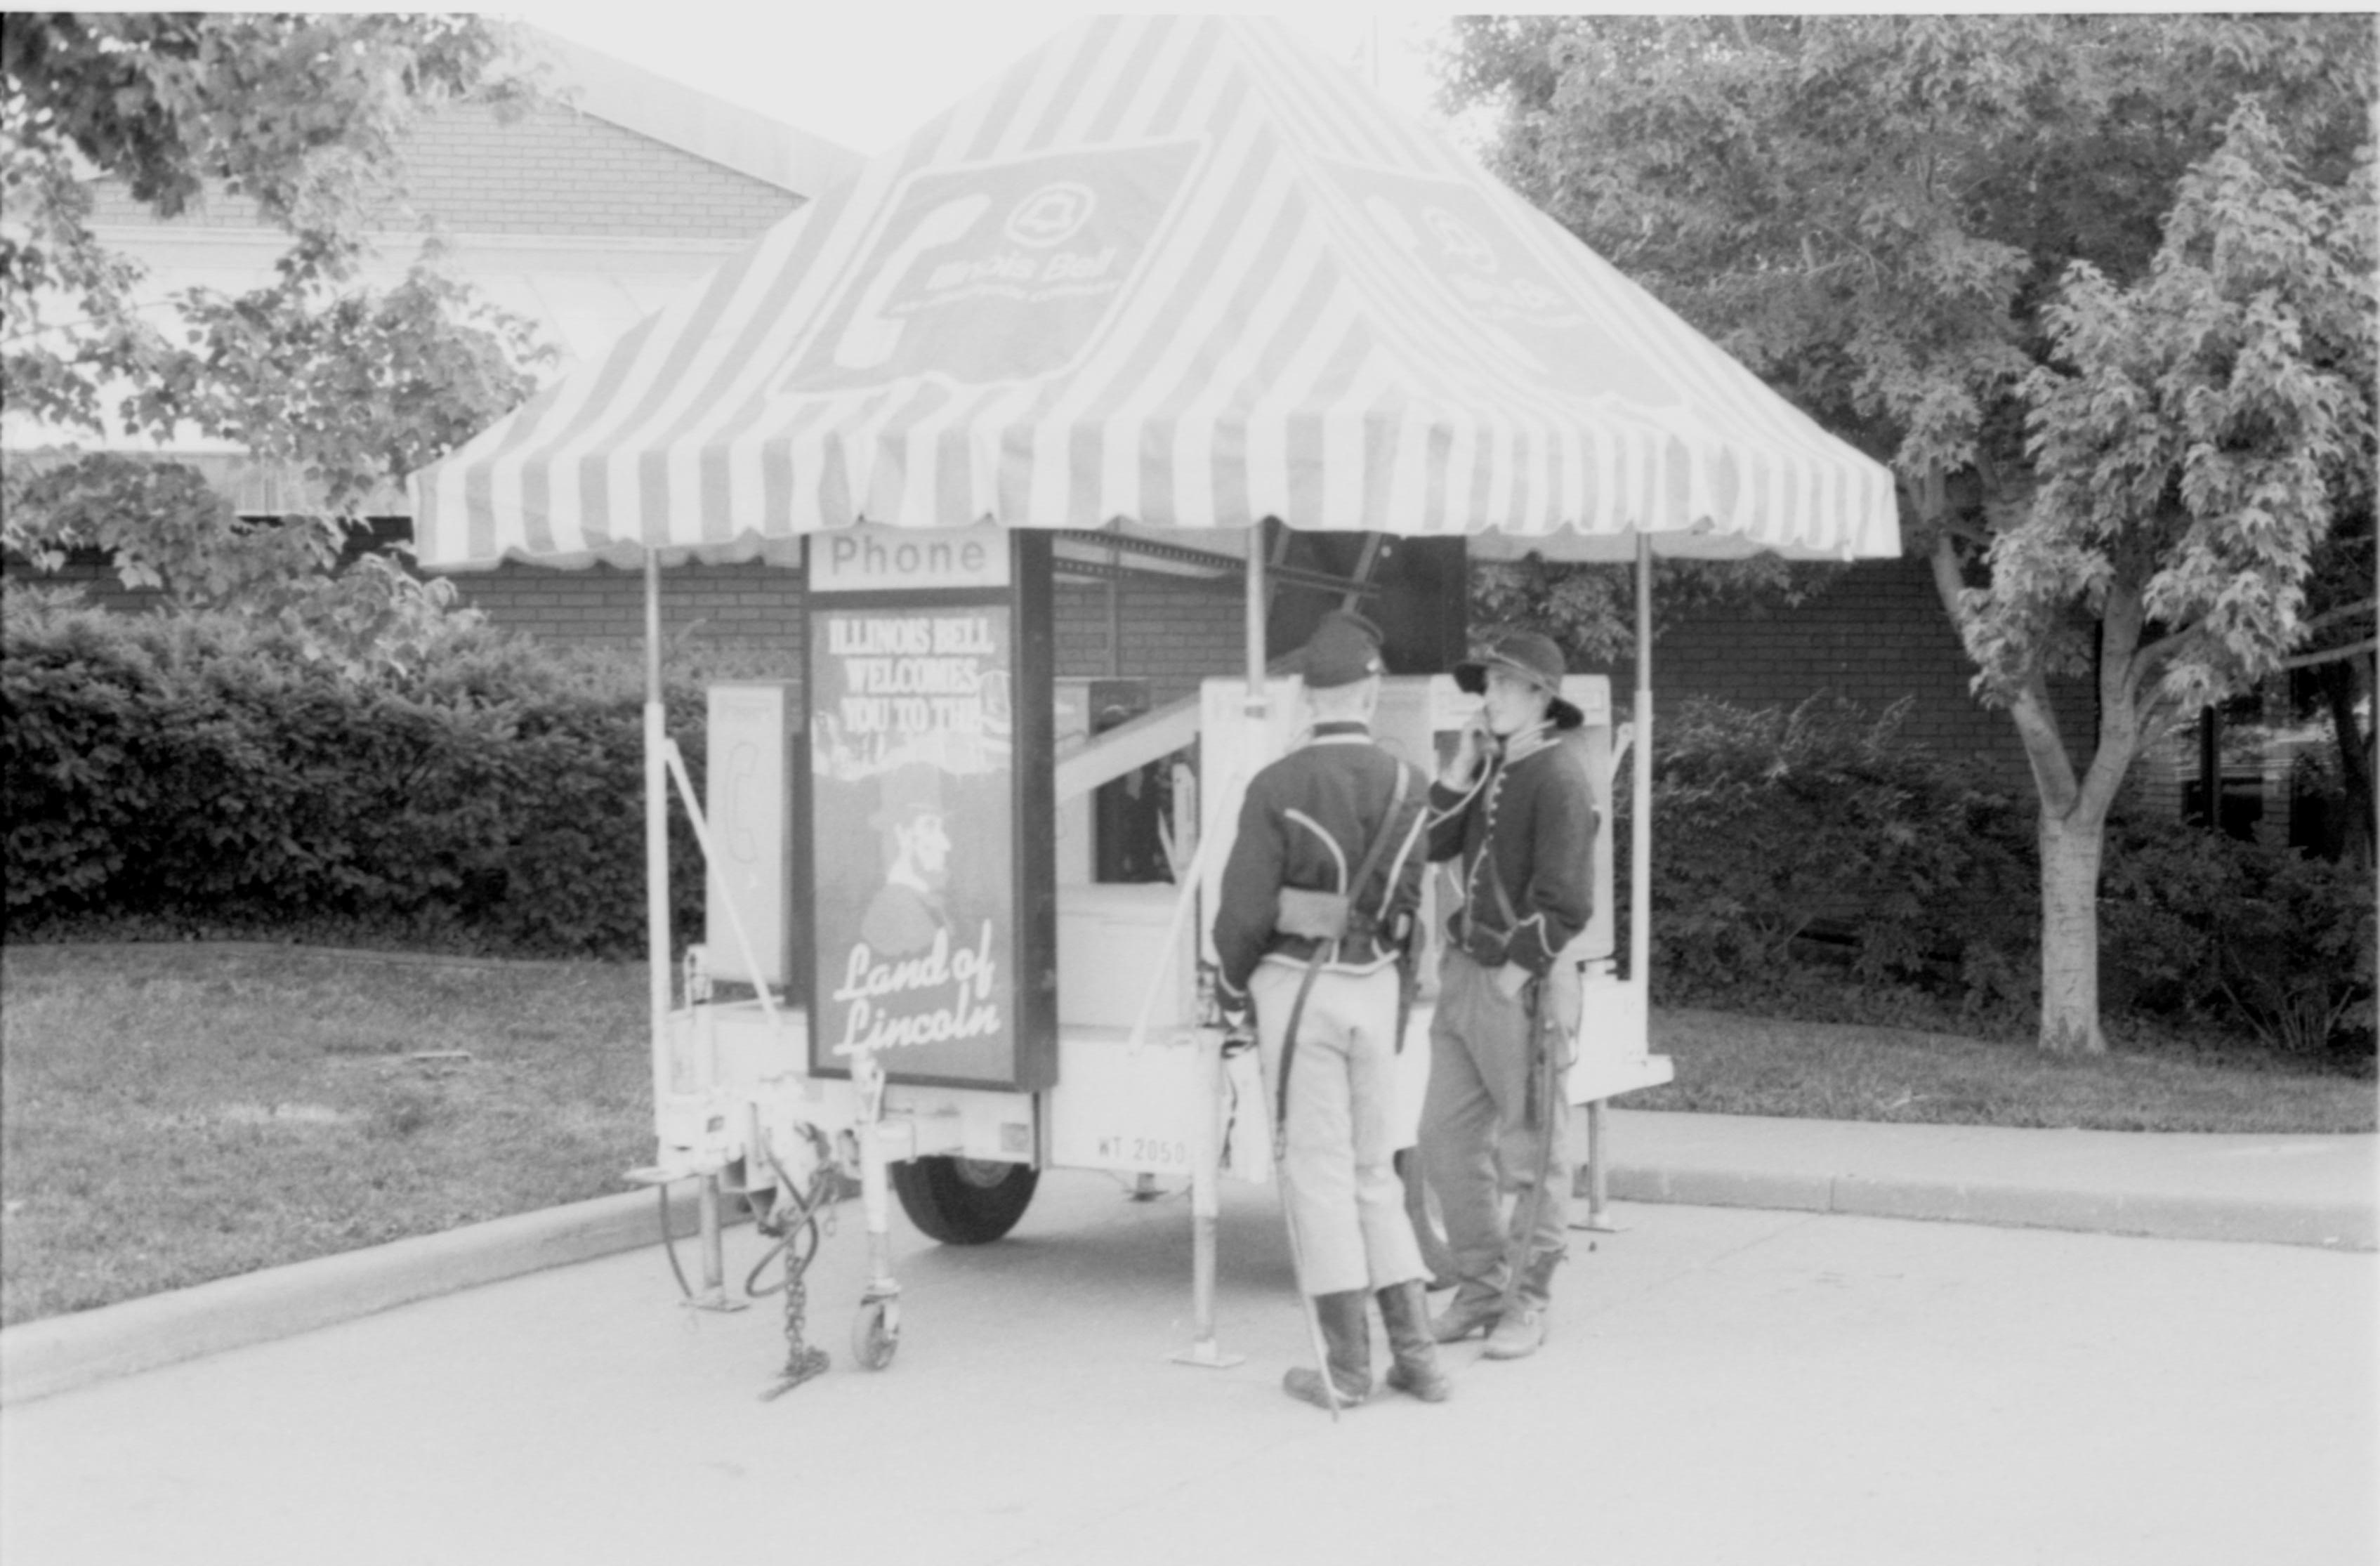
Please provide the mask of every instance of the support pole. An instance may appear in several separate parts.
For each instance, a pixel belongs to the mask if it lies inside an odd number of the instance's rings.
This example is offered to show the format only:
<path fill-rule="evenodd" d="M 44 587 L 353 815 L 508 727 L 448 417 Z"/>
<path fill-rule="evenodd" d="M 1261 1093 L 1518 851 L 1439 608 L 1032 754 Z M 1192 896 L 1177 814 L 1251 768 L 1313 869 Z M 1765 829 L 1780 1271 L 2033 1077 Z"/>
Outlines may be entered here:
<path fill-rule="evenodd" d="M 643 758 L 649 938 L 649 989 L 650 1039 L 656 1107 L 671 1097 L 668 1038 L 672 989 L 668 850 L 666 830 L 665 736 L 660 657 L 661 637 L 659 564 L 650 550 L 644 562 L 646 665 L 646 698 L 643 709 Z"/>
<path fill-rule="evenodd" d="M 1636 541 L 1636 681 L 1632 719 L 1632 835 L 1630 950 L 1628 982 L 1645 999 L 1634 1011 L 1645 1031 L 1633 1043 L 1640 1053 L 1649 1052 L 1650 903 L 1652 840 L 1653 736 L 1651 581 L 1652 561 L 1649 536 L 1639 532 Z M 1588 1151 L 1583 1184 L 1588 1210 L 1585 1220 L 1571 1227 L 1614 1232 L 1621 1227 L 1608 1214 L 1608 1120 L 1604 1099 L 1587 1104 Z"/>
<path fill-rule="evenodd" d="M 1194 1342 L 1190 1348 L 1167 1356 L 1174 1362 L 1207 1367 L 1224 1367 L 1240 1363 L 1245 1356 L 1220 1352 L 1216 1341 L 1214 1301 L 1217 1273 L 1220 1124 L 1225 1078 L 1222 1062 L 1223 1036 L 1219 1028 L 1202 1026 L 1196 1029 L 1197 1093 L 1191 1136 L 1193 1233 Z M 1202 837 L 1180 876 L 1180 886 L 1163 950 L 1177 954 L 1184 945 L 1190 913 L 1205 873 L 1207 851 L 1216 837 Z M 1152 974 L 1126 1044 L 1129 1050 L 1137 1051 L 1146 1040 L 1160 993 L 1174 966 L 1170 957 Z"/>
<path fill-rule="evenodd" d="M 1226 1368 L 1244 1362 L 1245 1355 L 1220 1351 L 1217 1339 L 1215 1306 L 1218 1251 L 1220 1125 L 1222 1084 L 1221 1037 L 1218 1029 L 1200 1027 L 1196 1033 L 1199 1111 L 1193 1125 L 1191 1193 L 1194 1227 L 1194 1339 L 1191 1346 L 1168 1356 L 1172 1362 L 1210 1368 Z"/>
<path fill-rule="evenodd" d="M 1636 604 L 1637 615 L 1636 683 L 1633 715 L 1631 932 L 1629 983 L 1644 988 L 1647 1002 L 1645 1014 L 1649 1020 L 1650 904 L 1652 840 L 1653 733 L 1652 664 L 1653 653 L 1651 601 L 1652 559 L 1649 537 L 1640 532 L 1637 538 Z M 1649 1048 L 1648 1038 L 1636 1041 Z"/>
<path fill-rule="evenodd" d="M 1263 524 L 1261 519 L 1249 528 L 1244 621 L 1246 669 L 1248 686 L 1245 710 L 1251 719 L 1262 720 L 1268 713 L 1266 676 L 1266 629 L 1267 592 Z"/>
<path fill-rule="evenodd" d="M 657 1109 L 671 1094 L 669 1036 L 672 997 L 669 859 L 667 835 L 666 734 L 661 665 L 660 563 L 649 546 L 644 558 L 646 696 L 643 716 L 649 989 L 653 1076 Z M 725 1293 L 720 1179 L 715 1171 L 698 1175 L 698 1208 L 702 1288 L 689 1302 L 698 1309 L 734 1309 Z"/>
<path fill-rule="evenodd" d="M 1603 1232 L 1616 1232 L 1620 1227 L 1608 1217 L 1609 1171 L 1606 1156 L 1608 1120 L 1606 1099 L 1596 1099 L 1585 1105 L 1585 1120 L 1588 1137 L 1586 1196 L 1588 1208 L 1585 1223 L 1573 1221 L 1571 1227 Z"/>

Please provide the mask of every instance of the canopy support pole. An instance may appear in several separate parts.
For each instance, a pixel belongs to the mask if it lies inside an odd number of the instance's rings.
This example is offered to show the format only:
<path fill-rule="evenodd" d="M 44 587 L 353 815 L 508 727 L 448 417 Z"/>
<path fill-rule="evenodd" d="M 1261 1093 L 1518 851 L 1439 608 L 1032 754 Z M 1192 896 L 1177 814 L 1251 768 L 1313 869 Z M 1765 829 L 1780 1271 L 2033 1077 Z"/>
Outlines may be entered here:
<path fill-rule="evenodd" d="M 672 1089 L 669 1040 L 672 993 L 669 858 L 667 836 L 667 745 L 661 665 L 660 564 L 656 552 L 648 546 L 644 557 L 645 686 L 643 725 L 649 989 L 652 1063 L 656 1106 L 667 1100 Z M 722 1310 L 734 1308 L 725 1293 L 720 1180 L 715 1169 L 698 1174 L 698 1213 L 702 1289 L 686 1303 L 697 1308 Z"/>
<path fill-rule="evenodd" d="M 664 1101 L 669 1095 L 667 1036 L 671 1002 L 669 903 L 663 711 L 660 662 L 661 640 L 659 568 L 655 554 L 649 550 L 644 560 L 645 697 L 643 710 L 643 750 L 650 1018 L 656 1102 Z"/>
<path fill-rule="evenodd" d="M 1251 718 L 1262 719 L 1267 712 L 1266 656 L 1266 612 L 1268 596 L 1263 522 L 1260 518 L 1249 528 L 1245 602 L 1245 647 L 1247 680 L 1247 697 L 1245 710 Z"/>
<path fill-rule="evenodd" d="M 1633 714 L 1631 928 L 1629 983 L 1644 987 L 1649 1020 L 1650 902 L 1652 832 L 1652 759 L 1653 728 L 1652 668 L 1653 648 L 1651 603 L 1652 561 L 1649 536 L 1639 532 L 1636 541 L 1636 684 Z"/>

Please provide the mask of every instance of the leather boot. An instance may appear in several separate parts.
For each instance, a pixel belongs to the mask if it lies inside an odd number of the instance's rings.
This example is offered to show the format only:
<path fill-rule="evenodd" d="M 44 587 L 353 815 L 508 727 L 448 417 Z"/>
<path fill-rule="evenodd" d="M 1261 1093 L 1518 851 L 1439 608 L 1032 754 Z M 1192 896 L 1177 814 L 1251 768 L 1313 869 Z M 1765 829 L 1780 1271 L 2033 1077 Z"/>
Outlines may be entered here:
<path fill-rule="evenodd" d="M 1536 1252 L 1523 1273 L 1514 1307 L 1503 1315 L 1489 1336 L 1483 1351 L 1485 1357 L 1501 1360 L 1520 1359 L 1535 1353 L 1548 1336 L 1550 1279 L 1553 1270 L 1565 1258 L 1564 1251 Z"/>
<path fill-rule="evenodd" d="M 1340 1406 L 1352 1407 L 1365 1402 L 1371 1393 L 1369 1327 L 1366 1309 L 1366 1293 L 1361 1289 L 1315 1296 L 1313 1302 L 1323 1335 L 1328 1372 Z M 1282 1389 L 1292 1396 L 1326 1409 L 1331 1405 L 1322 1379 L 1324 1372 L 1298 1366 L 1284 1373 Z"/>
<path fill-rule="evenodd" d="M 1393 1362 L 1385 1378 L 1387 1386 L 1427 1402 L 1444 1402 L 1451 1392 L 1451 1382 L 1439 1366 L 1435 1339 L 1430 1329 L 1423 1281 L 1415 1280 L 1379 1291 L 1377 1294 Z"/>
<path fill-rule="evenodd" d="M 1432 1319 L 1429 1329 L 1438 1343 L 1451 1343 L 1494 1327 L 1501 1313 L 1500 1294 L 1468 1297 L 1459 1291 L 1445 1311 Z"/>

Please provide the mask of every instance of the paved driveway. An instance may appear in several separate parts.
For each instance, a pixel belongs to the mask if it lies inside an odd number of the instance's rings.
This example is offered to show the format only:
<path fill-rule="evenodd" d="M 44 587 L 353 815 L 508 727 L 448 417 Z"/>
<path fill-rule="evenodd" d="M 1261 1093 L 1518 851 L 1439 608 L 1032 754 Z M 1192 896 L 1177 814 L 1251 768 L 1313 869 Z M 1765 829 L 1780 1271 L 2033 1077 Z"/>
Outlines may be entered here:
<path fill-rule="evenodd" d="M 2141 1239 L 1750 1209 L 1624 1206 L 1631 1228 L 1564 1272 L 1551 1343 L 1535 1361 L 1494 1366 L 1457 1351 L 1455 1400 L 1437 1408 L 1393 1397 L 1331 1423 L 1275 1390 L 1304 1344 L 1269 1193 L 1226 1184 L 1220 1336 L 1247 1362 L 1220 1372 L 1166 1363 L 1189 1338 L 1187 1214 L 1180 1197 L 1138 1205 L 1104 1176 L 1056 1172 L 1011 1241 L 973 1250 L 935 1247 L 896 1222 L 906 1335 L 892 1369 L 856 1371 L 845 1341 L 863 1263 L 856 1208 L 814 1270 L 813 1338 L 835 1354 L 833 1372 L 774 1402 L 758 1400 L 784 1354 L 776 1301 L 731 1317 L 686 1312 L 657 1248 L 562 1269 L 0 1411 L 0 1557 L 13 1566 L 158 1561 L 419 1566 L 757 1559 L 917 1566 L 1314 1563 L 2368 1563 L 2375 1558 L 2375 1256 L 2297 1246 Z M 731 1281 L 739 1282 L 760 1244 L 748 1229 L 730 1233 Z"/>

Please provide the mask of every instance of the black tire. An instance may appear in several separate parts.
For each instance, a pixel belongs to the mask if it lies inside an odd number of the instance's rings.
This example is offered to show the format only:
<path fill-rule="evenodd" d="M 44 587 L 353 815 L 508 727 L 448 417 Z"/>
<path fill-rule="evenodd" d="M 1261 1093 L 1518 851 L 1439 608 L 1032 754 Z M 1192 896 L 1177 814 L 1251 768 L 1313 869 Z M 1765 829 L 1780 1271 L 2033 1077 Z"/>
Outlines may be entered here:
<path fill-rule="evenodd" d="M 1028 1165 L 932 1156 L 892 1164 L 888 1170 L 893 1188 L 913 1225 L 929 1237 L 945 1244 L 976 1244 L 998 1241 L 1009 1232 L 1025 1213 L 1038 1184 L 1038 1171 Z"/>

